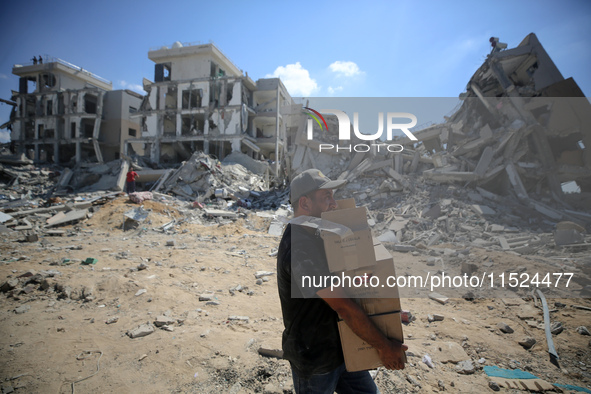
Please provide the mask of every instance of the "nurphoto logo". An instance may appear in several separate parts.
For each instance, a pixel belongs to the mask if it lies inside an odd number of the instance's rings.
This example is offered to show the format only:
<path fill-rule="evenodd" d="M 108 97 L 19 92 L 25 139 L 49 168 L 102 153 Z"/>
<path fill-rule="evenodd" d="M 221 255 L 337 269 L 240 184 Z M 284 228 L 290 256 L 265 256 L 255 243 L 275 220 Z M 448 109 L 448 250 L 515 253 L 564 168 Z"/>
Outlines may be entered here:
<path fill-rule="evenodd" d="M 318 124 L 322 132 L 329 132 L 327 123 L 321 113 L 330 113 L 336 115 L 338 122 L 338 136 L 339 142 L 344 142 L 345 145 L 339 145 L 323 143 L 319 144 L 319 152 L 333 150 L 337 152 L 341 151 L 356 152 L 367 152 L 373 147 L 377 148 L 378 153 L 381 149 L 385 149 L 389 152 L 396 153 L 403 151 L 403 146 L 399 144 L 391 144 L 383 142 L 380 139 L 384 130 L 384 112 L 378 112 L 378 130 L 373 134 L 363 134 L 359 129 L 359 117 L 358 112 L 354 112 L 353 127 L 353 131 L 356 137 L 363 141 L 372 141 L 372 143 L 352 144 L 346 145 L 346 143 L 351 140 L 351 123 L 349 117 L 345 112 L 334 109 L 324 109 L 317 111 L 308 107 L 304 107 L 310 117 L 307 122 L 307 140 L 313 140 L 313 119 Z M 393 138 L 393 130 L 401 130 L 410 140 L 415 141 L 419 140 L 408 130 L 417 124 L 417 120 L 416 116 L 410 113 L 402 112 L 388 112 L 386 118 L 386 141 L 391 141 Z M 394 119 L 410 119 L 410 123 L 394 123 Z"/>

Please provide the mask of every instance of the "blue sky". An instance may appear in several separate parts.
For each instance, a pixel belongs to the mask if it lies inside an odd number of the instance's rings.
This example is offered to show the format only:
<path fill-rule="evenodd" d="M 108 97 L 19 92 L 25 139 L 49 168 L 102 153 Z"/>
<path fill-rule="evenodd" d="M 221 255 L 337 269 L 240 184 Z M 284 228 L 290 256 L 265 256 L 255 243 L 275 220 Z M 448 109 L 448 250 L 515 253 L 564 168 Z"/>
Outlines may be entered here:
<path fill-rule="evenodd" d="M 0 36 L 0 98 L 10 99 L 10 90 L 18 90 L 18 78 L 11 73 L 13 64 L 29 62 L 34 55 L 45 54 L 65 60 L 112 81 L 114 89 L 127 88 L 141 92 L 142 77 L 153 80 L 154 66 L 147 56 L 148 50 L 176 42 L 213 42 L 254 80 L 270 76 L 281 76 L 293 96 L 322 97 L 457 97 L 490 50 L 489 37 L 496 36 L 513 48 L 528 34 L 534 32 L 564 76 L 574 78 L 588 97 L 591 93 L 591 1 L 571 1 L 401 1 L 301 1 L 297 2 L 239 1 L 106 1 L 90 3 L 79 1 L 3 1 L 0 7 L 0 24 L 4 33 Z M 0 103 L 0 124 L 9 120 L 10 106 Z"/>

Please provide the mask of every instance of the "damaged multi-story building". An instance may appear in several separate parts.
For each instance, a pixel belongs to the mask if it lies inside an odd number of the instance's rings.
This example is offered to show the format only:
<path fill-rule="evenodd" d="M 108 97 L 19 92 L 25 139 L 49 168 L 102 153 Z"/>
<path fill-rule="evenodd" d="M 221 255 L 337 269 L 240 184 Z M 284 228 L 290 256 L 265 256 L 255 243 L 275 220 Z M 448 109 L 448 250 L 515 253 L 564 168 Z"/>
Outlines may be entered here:
<path fill-rule="evenodd" d="M 562 200 L 562 184 L 575 181 L 582 192 L 591 192 L 591 105 L 573 78 L 564 78 L 533 32 L 527 36 L 516 48 L 501 50 L 496 44 L 499 39 L 491 38 L 493 49 L 485 61 L 468 82 L 466 91 L 460 95 L 463 105 L 442 124 L 435 125 L 414 133 L 421 143 L 415 144 L 407 138 L 399 141 L 407 146 L 415 145 L 422 154 L 432 158 L 435 168 L 424 171 L 424 176 L 435 181 L 471 183 L 500 194 L 512 194 L 521 199 L 526 199 L 529 193 L 539 193 L 549 192 L 554 199 Z"/>
<path fill-rule="evenodd" d="M 13 91 L 12 98 L 14 105 L 10 123 L 13 148 L 17 153 L 24 153 L 35 162 L 70 163 L 111 161 L 120 157 L 122 143 L 126 138 L 138 136 L 140 127 L 128 116 L 139 108 L 142 98 L 140 94 L 127 90 L 113 90 L 111 82 L 88 71 L 58 58 L 46 56 L 39 63 L 36 59 L 33 63 L 13 65 L 12 73 L 20 77 L 18 93 Z"/>
<path fill-rule="evenodd" d="M 189 158 L 194 151 L 202 151 L 221 159 L 233 152 L 241 152 L 255 159 L 267 159 L 279 163 L 284 159 L 288 135 L 292 126 L 290 112 L 294 101 L 279 78 L 259 79 L 256 83 L 240 69 L 212 43 L 204 44 L 184 44 L 177 42 L 170 46 L 149 51 L 148 56 L 155 64 L 154 82 L 144 79 L 144 88 L 147 93 L 136 116 L 141 124 L 141 135 L 127 140 L 124 147 L 124 154 L 145 156 L 158 163 L 175 163 Z"/>

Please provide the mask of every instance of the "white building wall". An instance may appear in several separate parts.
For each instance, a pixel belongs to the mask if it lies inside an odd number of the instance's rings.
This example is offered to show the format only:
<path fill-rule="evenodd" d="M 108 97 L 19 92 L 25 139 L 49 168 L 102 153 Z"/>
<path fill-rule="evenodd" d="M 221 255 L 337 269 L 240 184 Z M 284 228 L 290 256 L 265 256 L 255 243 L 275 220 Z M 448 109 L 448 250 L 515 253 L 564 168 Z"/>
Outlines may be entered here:
<path fill-rule="evenodd" d="M 240 135 L 241 133 L 241 114 L 240 110 L 236 110 L 231 113 L 231 117 L 228 123 L 225 124 L 227 124 L 225 134 L 234 135 Z"/>
<path fill-rule="evenodd" d="M 60 73 L 58 74 L 54 74 L 57 80 L 57 87 L 63 89 L 82 89 L 88 86 L 85 82 L 78 79 L 72 77 L 67 74 Z"/>
<path fill-rule="evenodd" d="M 149 103 L 152 110 L 156 110 L 157 98 L 157 92 L 159 89 L 158 87 L 154 86 L 153 86 L 151 90 L 148 94 L 149 98 Z"/>
<path fill-rule="evenodd" d="M 203 101 L 202 103 L 203 107 L 207 107 L 209 104 L 210 90 L 210 86 L 209 82 L 203 82 L 197 84 L 201 90 L 202 88 L 203 90 Z"/>
<path fill-rule="evenodd" d="M 200 78 L 207 78 L 210 76 L 211 68 L 211 60 L 193 56 L 189 58 L 178 58 L 171 60 L 171 80 L 184 80 Z"/>
<path fill-rule="evenodd" d="M 211 118 L 216 125 L 219 131 L 220 135 L 240 135 L 241 131 L 241 115 L 240 110 L 228 110 L 222 111 L 216 110 L 211 114 Z"/>
<path fill-rule="evenodd" d="M 265 137 L 270 138 L 275 137 L 276 131 L 276 126 L 271 124 L 265 124 L 259 127 L 262 129 L 263 135 Z"/>
<path fill-rule="evenodd" d="M 154 109 L 163 110 L 165 109 L 166 102 L 165 102 L 167 90 L 168 90 L 168 86 L 157 86 L 156 89 L 157 99 L 156 104 L 159 104 L 157 109 L 155 105 Z"/>
<path fill-rule="evenodd" d="M 229 105 L 241 105 L 242 101 L 242 84 L 240 80 L 235 80 L 231 82 L 235 83 L 234 84 L 232 94 L 232 98 L 228 104 Z"/>
<path fill-rule="evenodd" d="M 147 131 L 142 131 L 142 137 L 156 137 L 158 134 L 158 116 L 155 114 L 151 114 L 146 117 L 146 121 Z"/>

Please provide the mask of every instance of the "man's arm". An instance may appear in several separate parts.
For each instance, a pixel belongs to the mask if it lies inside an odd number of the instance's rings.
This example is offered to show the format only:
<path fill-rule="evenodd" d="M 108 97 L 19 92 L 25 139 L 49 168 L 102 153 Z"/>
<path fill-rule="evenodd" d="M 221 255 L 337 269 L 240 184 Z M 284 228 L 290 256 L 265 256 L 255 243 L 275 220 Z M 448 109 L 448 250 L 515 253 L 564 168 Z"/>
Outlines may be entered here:
<path fill-rule="evenodd" d="M 388 339 L 375 325 L 369 318 L 363 309 L 351 299 L 347 297 L 342 289 L 336 289 L 332 291 L 327 288 L 316 292 L 332 309 L 336 311 L 356 335 L 374 347 L 378 352 L 380 359 L 385 367 L 389 369 L 404 369 L 403 354 L 402 350 L 408 350 L 407 346 L 395 340 Z"/>

